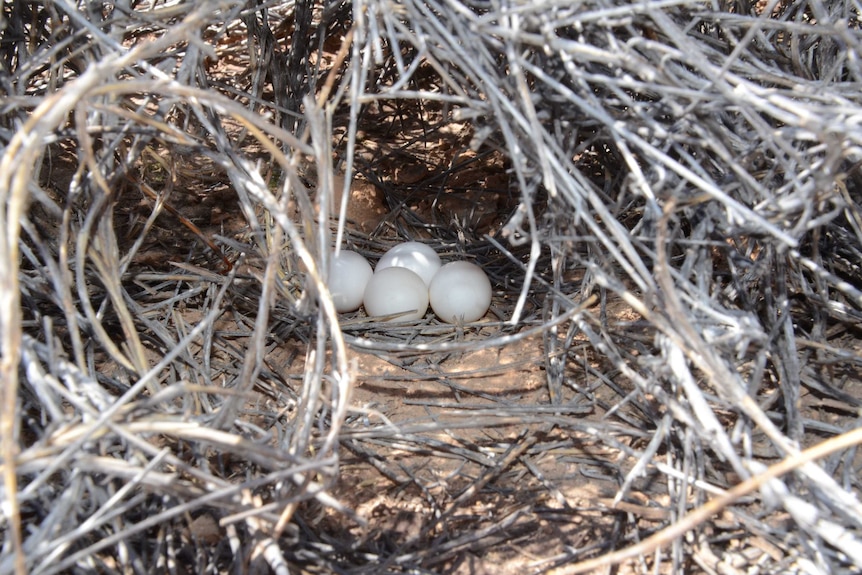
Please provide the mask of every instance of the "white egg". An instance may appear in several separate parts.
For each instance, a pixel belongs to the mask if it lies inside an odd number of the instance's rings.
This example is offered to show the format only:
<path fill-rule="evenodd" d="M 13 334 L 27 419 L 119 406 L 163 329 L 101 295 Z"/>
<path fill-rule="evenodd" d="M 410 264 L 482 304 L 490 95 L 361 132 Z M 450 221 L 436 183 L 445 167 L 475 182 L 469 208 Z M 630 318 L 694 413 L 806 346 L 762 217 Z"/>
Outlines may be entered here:
<path fill-rule="evenodd" d="M 464 261 L 458 261 L 444 264 L 434 277 L 430 285 L 430 304 L 434 312 L 440 320 L 449 323 L 454 323 L 461 321 L 467 323 L 475 321 L 483 317 L 490 307 L 492 292 L 491 284 L 486 274 L 478 265 Z"/>
<path fill-rule="evenodd" d="M 427 311 L 429 300 L 428 288 L 421 277 L 409 269 L 400 267 L 389 267 L 375 272 L 366 286 L 364 297 L 365 310 L 369 316 L 381 316 L 405 312 L 411 312 L 394 318 L 395 321 L 416 320 L 421 319 Z"/>
<path fill-rule="evenodd" d="M 346 250 L 341 250 L 338 255 L 331 260 L 329 265 L 328 286 L 335 307 L 338 312 L 349 312 L 357 310 L 362 304 L 366 286 L 373 274 L 371 266 L 365 258 L 357 252 Z"/>
<path fill-rule="evenodd" d="M 421 277 L 427 286 L 431 283 L 432 279 L 441 266 L 441 260 L 437 253 L 429 246 L 420 242 L 411 241 L 398 244 L 387 251 L 380 259 L 376 267 L 375 272 L 391 267 L 400 267 L 409 269 Z"/>

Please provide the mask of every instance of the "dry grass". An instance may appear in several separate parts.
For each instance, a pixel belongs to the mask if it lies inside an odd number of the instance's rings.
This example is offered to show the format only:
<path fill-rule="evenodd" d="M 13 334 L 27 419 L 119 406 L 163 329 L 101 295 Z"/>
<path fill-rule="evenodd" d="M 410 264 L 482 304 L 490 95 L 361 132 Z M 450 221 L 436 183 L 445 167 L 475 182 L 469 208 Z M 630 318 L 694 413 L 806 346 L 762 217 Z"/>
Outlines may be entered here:
<path fill-rule="evenodd" d="M 844 573 L 862 569 L 859 444 L 862 283 L 860 6 L 854 1 L 487 3 L 377 0 L 322 4 L 301 0 L 269 4 L 144 2 L 130 7 L 6 2 L 0 24 L 0 222 L 0 455 L 2 459 L 2 573 L 122 572 L 431 573 Z M 469 258 L 485 267 L 496 289 L 490 315 L 477 324 L 387 323 L 335 312 L 323 276 L 333 251 L 347 245 L 374 259 L 397 240 L 422 238 L 448 259 Z"/>

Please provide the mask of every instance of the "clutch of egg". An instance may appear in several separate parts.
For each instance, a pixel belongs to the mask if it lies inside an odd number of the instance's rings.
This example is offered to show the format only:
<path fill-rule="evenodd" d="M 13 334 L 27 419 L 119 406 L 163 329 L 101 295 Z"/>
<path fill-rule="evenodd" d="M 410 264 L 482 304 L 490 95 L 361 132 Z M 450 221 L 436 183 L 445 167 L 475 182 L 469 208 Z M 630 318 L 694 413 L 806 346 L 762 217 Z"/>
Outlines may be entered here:
<path fill-rule="evenodd" d="M 395 320 L 417 320 L 423 318 L 429 305 L 440 320 L 449 323 L 476 321 L 485 315 L 490 306 L 492 289 L 488 278 L 478 265 L 463 261 L 452 262 L 441 266 L 440 258 L 432 248 L 419 242 L 406 242 L 395 246 L 382 256 L 372 275 L 370 266 L 360 254 L 343 249 L 330 265 L 329 288 L 338 312 L 356 311 L 362 302 L 367 313 L 371 317 L 391 316 Z"/>

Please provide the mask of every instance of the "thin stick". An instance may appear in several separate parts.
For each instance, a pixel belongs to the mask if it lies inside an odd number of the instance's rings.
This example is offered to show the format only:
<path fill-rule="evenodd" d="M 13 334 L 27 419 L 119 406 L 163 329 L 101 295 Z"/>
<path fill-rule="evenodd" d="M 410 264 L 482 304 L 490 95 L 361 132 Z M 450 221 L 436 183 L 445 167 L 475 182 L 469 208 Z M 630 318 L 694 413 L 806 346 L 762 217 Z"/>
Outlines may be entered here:
<path fill-rule="evenodd" d="M 739 484 L 722 496 L 708 502 L 693 511 L 675 523 L 633 546 L 563 568 L 559 573 L 569 575 L 583 573 L 618 564 L 627 559 L 651 553 L 691 530 L 744 496 L 759 488 L 770 480 L 776 478 L 815 460 L 822 458 L 840 450 L 862 443 L 862 428 L 858 428 L 824 441 L 794 456 L 786 458 L 757 475 Z"/>

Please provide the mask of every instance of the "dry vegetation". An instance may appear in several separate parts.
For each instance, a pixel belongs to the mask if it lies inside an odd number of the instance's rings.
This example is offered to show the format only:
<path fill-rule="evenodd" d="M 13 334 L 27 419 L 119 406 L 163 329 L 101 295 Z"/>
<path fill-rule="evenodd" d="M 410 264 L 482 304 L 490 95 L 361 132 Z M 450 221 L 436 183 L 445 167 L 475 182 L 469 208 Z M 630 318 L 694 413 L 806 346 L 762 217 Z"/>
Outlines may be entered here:
<path fill-rule="evenodd" d="M 31 2 L 9 0 L 0 19 L 0 447 L 2 493 L 0 573 L 703 573 L 710 574 L 845 573 L 862 571 L 862 507 L 860 503 L 862 256 L 862 34 L 855 0 L 494 2 L 357 0 L 349 2 Z M 323 271 L 337 246 L 359 250 L 372 260 L 403 239 L 422 239 L 447 259 L 471 259 L 485 267 L 496 290 L 490 313 L 476 324 L 394 323 L 333 311 Z"/>

